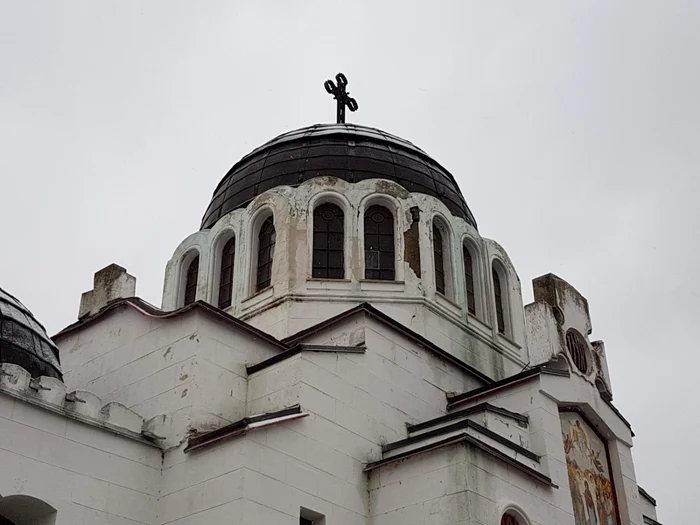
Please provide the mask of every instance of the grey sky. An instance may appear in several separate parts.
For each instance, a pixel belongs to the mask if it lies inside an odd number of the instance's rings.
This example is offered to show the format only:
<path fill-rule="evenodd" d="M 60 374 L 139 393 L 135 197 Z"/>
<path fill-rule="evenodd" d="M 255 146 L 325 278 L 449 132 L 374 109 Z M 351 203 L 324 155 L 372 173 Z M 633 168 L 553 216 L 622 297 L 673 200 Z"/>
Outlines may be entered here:
<path fill-rule="evenodd" d="M 568 280 L 590 300 L 595 339 L 605 340 L 616 403 L 636 431 L 634 454 L 638 482 L 659 500 L 659 519 L 668 525 L 696 522 L 700 460 L 694 446 L 698 432 L 696 375 L 700 361 L 695 331 L 700 312 L 700 251 L 697 240 L 700 152 L 700 1 L 666 1 L 432 2 L 397 1 L 155 2 L 35 2 L 0 0 L 0 222 L 3 226 L 0 284 L 30 307 L 51 333 L 76 320 L 80 293 L 91 288 L 93 272 L 114 261 L 138 277 L 137 294 L 159 306 L 165 264 L 180 241 L 197 227 L 217 183 L 236 159 L 285 130 L 334 119 L 334 105 L 322 82 L 342 70 L 361 109 L 347 118 L 407 138 L 434 156 L 455 175 L 484 235 L 500 242 L 509 252 L 520 275 L 526 302 L 532 300 L 531 278 L 551 271 Z"/>

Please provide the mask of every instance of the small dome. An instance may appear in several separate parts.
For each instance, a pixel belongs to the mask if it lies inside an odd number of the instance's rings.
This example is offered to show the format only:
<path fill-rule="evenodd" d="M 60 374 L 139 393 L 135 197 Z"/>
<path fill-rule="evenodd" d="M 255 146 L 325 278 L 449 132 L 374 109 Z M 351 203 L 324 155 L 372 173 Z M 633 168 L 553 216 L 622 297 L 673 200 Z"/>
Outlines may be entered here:
<path fill-rule="evenodd" d="M 49 376 L 62 379 L 57 347 L 49 337 L 43 327 L 20 301 L 0 288 L 0 363 L 10 363 L 18 365 L 26 369 L 32 377 Z"/>
<path fill-rule="evenodd" d="M 476 222 L 456 182 L 450 173 L 423 151 L 408 141 L 379 130 L 354 124 L 320 124 L 282 134 L 249 153 L 232 167 L 216 188 L 211 202 L 202 220 L 201 229 L 209 229 L 223 216 L 232 211 L 246 206 L 259 194 L 281 185 L 298 186 L 308 180 L 322 176 L 332 176 L 351 182 L 379 178 L 396 182 L 409 191 L 430 195 L 441 200 L 453 215 L 460 217 L 476 228 Z"/>

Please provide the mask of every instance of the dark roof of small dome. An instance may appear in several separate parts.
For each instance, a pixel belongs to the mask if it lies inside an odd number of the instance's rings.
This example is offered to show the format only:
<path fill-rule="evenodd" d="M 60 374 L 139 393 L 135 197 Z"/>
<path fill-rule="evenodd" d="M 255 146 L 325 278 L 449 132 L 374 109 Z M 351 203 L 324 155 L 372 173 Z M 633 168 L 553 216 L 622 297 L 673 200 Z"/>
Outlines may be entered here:
<path fill-rule="evenodd" d="M 10 363 L 18 365 L 26 369 L 32 377 L 49 376 L 62 379 L 57 347 L 49 337 L 42 325 L 38 323 L 30 311 L 17 299 L 0 288 L 0 363 Z"/>
<path fill-rule="evenodd" d="M 218 185 L 202 221 L 201 229 L 209 229 L 224 215 L 248 204 L 260 193 L 281 185 L 298 186 L 305 181 L 321 176 L 332 176 L 351 182 L 379 178 L 394 181 L 409 191 L 431 195 L 441 200 L 453 215 L 461 217 L 476 228 L 476 222 L 453 176 L 435 160 L 410 142 L 377 129 L 351 124 L 319 124 L 282 134 L 252 151 L 233 166 Z"/>

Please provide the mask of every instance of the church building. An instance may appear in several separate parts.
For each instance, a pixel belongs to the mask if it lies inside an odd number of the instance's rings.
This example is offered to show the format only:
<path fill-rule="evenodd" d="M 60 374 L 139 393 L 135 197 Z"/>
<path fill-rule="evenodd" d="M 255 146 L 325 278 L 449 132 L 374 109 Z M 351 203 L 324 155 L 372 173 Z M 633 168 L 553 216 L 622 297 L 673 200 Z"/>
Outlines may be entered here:
<path fill-rule="evenodd" d="M 615 406 L 604 342 L 595 339 L 588 300 L 563 278 L 549 273 L 533 279 L 534 302 L 523 306 L 520 279 L 504 247 L 483 236 L 451 172 L 410 141 L 377 129 L 345 123 L 344 110 L 358 107 L 345 91 L 347 80 L 340 74 L 325 87 L 338 101 L 338 123 L 315 125 L 282 134 L 247 154 L 224 175 L 203 215 L 201 226 L 178 245 L 167 263 L 160 308 L 136 296 L 136 278 L 115 263 L 95 273 L 93 289 L 82 294 L 77 319 L 51 338 L 8 286 L 0 294 L 0 525 L 657 525 L 655 500 L 638 485 L 633 462 L 631 425 Z"/>

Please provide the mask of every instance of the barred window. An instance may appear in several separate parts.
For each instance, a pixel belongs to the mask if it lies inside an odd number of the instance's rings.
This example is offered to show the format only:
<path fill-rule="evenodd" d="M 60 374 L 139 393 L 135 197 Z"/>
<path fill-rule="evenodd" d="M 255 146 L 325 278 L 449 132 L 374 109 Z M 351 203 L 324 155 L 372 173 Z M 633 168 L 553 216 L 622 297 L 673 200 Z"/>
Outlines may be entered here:
<path fill-rule="evenodd" d="M 186 272 L 186 277 L 184 299 L 184 305 L 188 305 L 192 303 L 196 300 L 196 296 L 199 264 L 199 254 L 190 263 Z"/>
<path fill-rule="evenodd" d="M 260 229 L 258 239 L 257 267 L 256 286 L 256 292 L 260 291 L 270 286 L 271 282 L 271 273 L 274 254 L 276 235 L 272 215 L 263 222 Z"/>
<path fill-rule="evenodd" d="M 315 208 L 313 216 L 313 250 L 312 277 L 317 278 L 343 279 L 345 275 L 344 266 L 344 213 L 336 204 L 326 203 Z"/>
<path fill-rule="evenodd" d="M 505 326 L 503 302 L 501 282 L 499 274 L 494 266 L 492 269 L 494 292 L 496 307 L 496 317 L 498 330 L 500 334 L 505 334 Z"/>
<path fill-rule="evenodd" d="M 584 374 L 588 373 L 587 343 L 581 333 L 573 329 L 569 329 L 566 334 L 566 344 L 573 362 L 578 369 L 580 371 Z"/>
<path fill-rule="evenodd" d="M 442 235 L 439 228 L 434 223 L 433 228 L 433 247 L 435 270 L 435 276 L 436 290 L 443 295 L 445 294 L 445 275 L 443 251 L 443 242 Z"/>
<path fill-rule="evenodd" d="M 465 275 L 466 291 L 466 295 L 468 311 L 471 315 L 476 315 L 474 279 L 474 268 L 471 253 L 468 247 L 464 244 L 463 249 L 463 256 Z"/>
<path fill-rule="evenodd" d="M 218 308 L 223 309 L 228 308 L 232 302 L 232 297 L 233 287 L 232 289 L 235 252 L 235 238 L 231 238 L 224 246 L 221 255 L 221 267 L 219 281 L 219 285 Z"/>
<path fill-rule="evenodd" d="M 378 205 L 374 205 L 365 210 L 364 221 L 365 279 L 394 280 L 395 276 L 394 218 L 391 212 L 385 207 Z"/>

